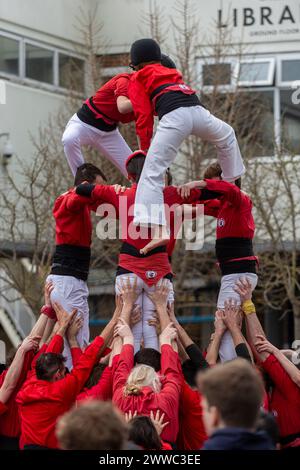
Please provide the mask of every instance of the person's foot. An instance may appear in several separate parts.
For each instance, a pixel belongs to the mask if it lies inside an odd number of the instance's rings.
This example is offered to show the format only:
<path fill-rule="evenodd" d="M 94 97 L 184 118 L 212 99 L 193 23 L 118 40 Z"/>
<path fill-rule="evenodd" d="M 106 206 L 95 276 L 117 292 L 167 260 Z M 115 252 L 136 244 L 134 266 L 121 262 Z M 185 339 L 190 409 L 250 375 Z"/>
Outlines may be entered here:
<path fill-rule="evenodd" d="M 167 245 L 170 239 L 169 233 L 168 232 L 166 226 L 154 226 L 154 232 L 153 237 L 149 243 L 143 247 L 140 251 L 141 254 L 145 255 L 150 251 L 160 246 Z"/>

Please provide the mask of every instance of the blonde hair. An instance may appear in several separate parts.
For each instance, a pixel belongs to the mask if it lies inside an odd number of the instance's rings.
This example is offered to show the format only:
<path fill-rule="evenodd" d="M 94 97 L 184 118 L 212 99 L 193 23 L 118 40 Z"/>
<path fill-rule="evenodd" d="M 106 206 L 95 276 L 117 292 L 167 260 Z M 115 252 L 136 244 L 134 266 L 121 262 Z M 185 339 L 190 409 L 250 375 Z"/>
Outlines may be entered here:
<path fill-rule="evenodd" d="M 124 388 L 124 393 L 126 396 L 131 395 L 139 395 L 143 387 L 151 387 L 155 393 L 159 393 L 161 390 L 161 383 L 159 375 L 155 371 L 152 367 L 144 364 L 140 364 L 135 366 L 128 377 L 127 382 Z"/>

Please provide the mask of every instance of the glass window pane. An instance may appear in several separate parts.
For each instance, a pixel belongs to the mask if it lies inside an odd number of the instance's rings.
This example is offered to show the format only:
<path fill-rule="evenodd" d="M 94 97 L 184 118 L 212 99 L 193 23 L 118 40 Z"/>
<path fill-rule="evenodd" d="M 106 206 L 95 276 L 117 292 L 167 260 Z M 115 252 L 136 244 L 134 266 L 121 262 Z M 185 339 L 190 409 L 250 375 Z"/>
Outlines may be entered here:
<path fill-rule="evenodd" d="M 202 76 L 203 86 L 231 85 L 231 64 L 227 64 L 223 63 L 224 64 L 207 64 L 203 65 L 202 70 Z"/>
<path fill-rule="evenodd" d="M 26 44 L 26 77 L 43 82 L 53 84 L 53 66 L 54 52 L 49 50 L 28 44 Z"/>
<path fill-rule="evenodd" d="M 84 90 L 84 61 L 80 59 L 76 58 L 63 54 L 59 54 L 59 86 L 76 90 L 76 91 L 83 92 Z"/>
<path fill-rule="evenodd" d="M 298 60 L 283 60 L 282 63 L 282 81 L 289 81 L 300 80 L 300 59 Z"/>
<path fill-rule="evenodd" d="M 270 67 L 270 62 L 257 62 L 255 63 L 241 63 L 240 68 L 240 72 L 239 81 L 247 82 L 264 81 L 268 80 L 269 69 Z"/>
<path fill-rule="evenodd" d="M 282 90 L 280 93 L 281 113 L 282 123 L 282 127 L 281 131 L 282 135 L 281 140 L 283 146 L 288 152 L 293 153 L 300 155 L 300 109 L 299 104 L 294 104 L 292 98 L 294 90 Z"/>
<path fill-rule="evenodd" d="M 0 37 L 0 70 L 7 73 L 17 75 L 19 74 L 19 41 L 1 36 Z"/>

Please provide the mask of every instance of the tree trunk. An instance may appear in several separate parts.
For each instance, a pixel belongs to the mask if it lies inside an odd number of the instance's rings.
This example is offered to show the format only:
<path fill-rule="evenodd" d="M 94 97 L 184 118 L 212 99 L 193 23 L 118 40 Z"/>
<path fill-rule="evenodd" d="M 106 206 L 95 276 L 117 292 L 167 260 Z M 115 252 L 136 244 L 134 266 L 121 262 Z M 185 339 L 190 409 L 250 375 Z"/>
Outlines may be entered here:
<path fill-rule="evenodd" d="M 296 340 L 300 341 L 300 311 L 299 307 L 293 310 L 294 314 L 294 340 Z"/>

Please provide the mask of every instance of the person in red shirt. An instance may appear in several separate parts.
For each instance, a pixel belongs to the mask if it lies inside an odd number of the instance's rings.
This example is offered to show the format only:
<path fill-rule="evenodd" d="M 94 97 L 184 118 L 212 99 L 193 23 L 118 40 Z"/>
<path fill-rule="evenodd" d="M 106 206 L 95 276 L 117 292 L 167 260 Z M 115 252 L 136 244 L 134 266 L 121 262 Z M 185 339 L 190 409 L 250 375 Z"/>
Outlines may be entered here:
<path fill-rule="evenodd" d="M 0 415 L 3 415 L 8 409 L 6 404 L 17 387 L 22 371 L 26 354 L 27 352 L 32 350 L 36 350 L 38 346 L 38 338 L 30 337 L 26 337 L 20 345 L 10 366 L 6 373 L 1 374 L 0 399 Z M 0 449 L 1 447 L 1 436 L 0 438 Z"/>
<path fill-rule="evenodd" d="M 240 279 L 237 283 L 237 291 L 241 297 L 242 307 L 246 320 L 248 340 L 252 347 L 256 358 L 267 375 L 268 391 L 268 403 L 269 409 L 276 417 L 279 428 L 280 436 L 281 448 L 300 447 L 300 382 L 299 371 L 295 365 L 291 362 L 276 348 L 267 340 L 265 334 L 257 316 L 255 308 L 251 298 L 252 291 L 250 281 L 246 279 Z"/>
<path fill-rule="evenodd" d="M 174 160 L 181 144 L 189 135 L 195 135 L 214 144 L 217 148 L 218 158 L 223 170 L 223 178 L 227 180 L 234 180 L 241 176 L 245 170 L 239 148 L 234 131 L 231 126 L 212 115 L 201 104 L 194 90 L 183 81 L 181 73 L 176 70 L 165 67 L 161 64 L 161 53 L 159 45 L 152 39 L 141 39 L 134 42 L 131 47 L 131 64 L 136 72 L 131 76 L 128 91 L 128 95 L 132 105 L 136 121 L 136 132 L 138 136 L 141 150 L 147 151 L 147 157 L 144 169 L 137 190 L 134 220 L 136 225 L 151 225 L 153 230 L 152 239 L 143 249 L 143 254 L 157 246 L 167 243 L 169 238 L 166 228 L 163 194 L 165 172 Z M 155 112 L 158 116 L 159 122 L 155 135 L 151 143 L 153 131 L 153 119 Z"/>
<path fill-rule="evenodd" d="M 125 162 L 131 150 L 120 133 L 117 127 L 119 122 L 124 123 L 128 123 L 134 120 L 134 116 L 131 104 L 128 98 L 128 87 L 130 74 L 124 73 L 115 76 L 101 87 L 94 95 L 85 101 L 80 109 L 72 116 L 67 125 L 63 134 L 62 141 L 67 159 L 74 177 L 77 170 L 84 162 L 84 158 L 81 150 L 81 146 L 88 145 L 98 150 L 107 158 L 125 175 Z"/>
<path fill-rule="evenodd" d="M 168 280 L 170 288 L 169 302 L 174 302 L 174 295 L 171 281 L 173 276 L 169 258 L 175 245 L 177 219 L 176 214 L 176 208 L 184 204 L 201 203 L 202 199 L 202 194 L 200 190 L 193 190 L 188 197 L 183 198 L 178 194 L 176 186 L 167 186 L 164 190 L 164 202 L 170 213 L 170 245 L 157 247 L 145 255 L 140 252 L 151 239 L 150 229 L 135 227 L 133 223 L 133 215 L 138 184 L 147 155 L 141 151 L 136 151 L 128 157 L 126 164 L 129 179 L 133 185 L 118 195 L 112 186 L 82 184 L 77 187 L 76 192 L 80 196 L 89 198 L 91 202 L 100 200 L 111 204 L 116 210 L 110 217 L 120 219 L 122 245 L 119 257 L 116 280 L 116 293 L 119 293 L 120 285 L 124 278 L 130 278 L 132 283 L 135 279 L 138 294 L 137 305 L 141 306 L 142 316 L 141 321 L 134 325 L 133 330 L 135 341 L 135 353 L 139 350 L 142 337 L 144 341 L 144 347 L 158 349 L 157 333 L 154 326 L 149 325 L 149 320 L 153 317 L 154 307 L 149 295 L 159 281 L 163 278 Z M 103 210 L 107 210 L 107 206 L 103 206 Z"/>
<path fill-rule="evenodd" d="M 222 274 L 221 283 L 217 304 L 217 309 L 224 309 L 226 300 L 231 298 L 240 304 L 240 298 L 235 289 L 235 283 L 242 275 L 246 276 L 251 282 L 253 291 L 257 284 L 257 258 L 254 254 L 253 249 L 253 239 L 255 231 L 255 225 L 252 213 L 253 204 L 249 196 L 240 189 L 241 183 L 240 179 L 236 180 L 234 184 L 222 180 L 222 170 L 219 164 L 216 163 L 209 166 L 206 170 L 204 176 L 204 180 L 191 182 L 184 185 L 178 190 L 181 195 L 188 195 L 190 190 L 197 188 L 206 189 L 218 195 L 218 200 L 212 201 L 206 204 L 204 208 L 204 213 L 217 218 L 216 239 L 216 254 L 219 266 Z M 219 353 L 222 362 L 230 360 L 236 357 L 236 353 L 230 332 L 226 331 L 222 338 Z"/>
<path fill-rule="evenodd" d="M 43 354 L 38 358 L 35 369 L 36 375 L 27 380 L 18 394 L 16 400 L 19 406 L 21 421 L 21 431 L 20 448 L 50 448 L 54 449 L 58 447 L 55 431 L 56 422 L 59 417 L 71 408 L 88 377 L 93 367 L 103 352 L 107 343 L 112 339 L 113 332 L 117 319 L 114 315 L 103 331 L 85 350 L 70 374 L 66 374 L 65 361 L 61 354 L 49 353 Z M 61 336 L 61 341 L 71 321 L 71 317 L 60 305 L 54 304 L 58 320 L 61 327 L 57 334 Z M 73 315 L 77 314 L 75 309 Z"/>
<path fill-rule="evenodd" d="M 167 312 L 168 287 L 164 281 L 159 287 L 158 285 L 152 295 L 161 326 L 162 332 L 160 336 L 161 354 L 161 372 L 162 380 L 152 367 L 144 364 L 139 364 L 134 367 L 134 340 L 132 332 L 125 320 L 125 308 L 132 310 L 135 298 L 128 293 L 124 293 L 125 298 L 123 310 L 115 334 L 121 337 L 123 341 L 121 345 L 114 343 L 113 354 L 117 354 L 121 350 L 119 360 L 113 378 L 113 401 L 123 413 L 135 412 L 139 415 L 150 416 L 151 411 L 155 414 L 158 410 L 165 415 L 165 421 L 169 424 L 162 430 L 161 439 L 172 444 L 176 442 L 179 426 L 178 414 L 180 394 L 182 381 L 181 377 L 180 364 L 175 340 L 177 336 L 176 330 L 170 322 Z"/>
<path fill-rule="evenodd" d="M 83 326 L 78 335 L 78 341 L 81 348 L 87 345 L 89 340 L 89 317 L 87 281 L 91 254 L 91 240 L 92 232 L 91 211 L 96 211 L 101 201 L 95 200 L 92 205 L 90 200 L 77 194 L 75 186 L 58 197 L 54 204 L 53 213 L 56 224 L 56 245 L 50 274 L 47 278 L 47 282 L 51 282 L 54 288 L 51 294 L 51 302 L 57 302 L 63 306 L 65 310 L 71 312 L 75 307 L 81 315 L 83 320 Z M 88 163 L 78 167 L 74 183 L 76 187 L 82 182 L 103 184 L 106 178 L 98 167 Z M 67 368 L 72 368 L 71 356 L 68 344 L 66 342 L 64 354 L 67 358 Z"/>

